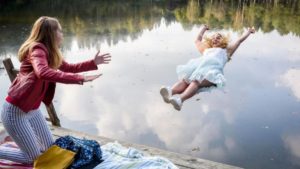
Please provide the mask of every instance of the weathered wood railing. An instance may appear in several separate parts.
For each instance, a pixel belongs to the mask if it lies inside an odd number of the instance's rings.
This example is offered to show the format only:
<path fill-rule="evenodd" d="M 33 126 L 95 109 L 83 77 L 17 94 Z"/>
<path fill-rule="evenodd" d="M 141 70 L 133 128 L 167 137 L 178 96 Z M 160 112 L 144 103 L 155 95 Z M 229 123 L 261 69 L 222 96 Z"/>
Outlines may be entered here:
<path fill-rule="evenodd" d="M 12 62 L 10 58 L 7 58 L 3 60 L 3 63 L 4 67 L 6 70 L 11 82 L 15 79 L 19 71 L 20 70 L 15 69 Z M 48 121 L 51 121 L 52 125 L 57 126 L 61 126 L 60 123 L 60 122 L 52 102 L 49 106 L 46 106 L 47 111 L 49 116 L 50 117 L 45 119 Z"/>

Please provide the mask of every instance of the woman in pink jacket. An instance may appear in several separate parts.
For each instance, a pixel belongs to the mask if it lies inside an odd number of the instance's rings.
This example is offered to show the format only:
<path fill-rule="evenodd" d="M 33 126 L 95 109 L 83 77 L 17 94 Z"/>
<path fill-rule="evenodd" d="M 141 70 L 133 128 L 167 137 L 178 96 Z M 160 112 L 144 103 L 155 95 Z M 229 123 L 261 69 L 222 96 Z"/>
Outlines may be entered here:
<path fill-rule="evenodd" d="M 100 56 L 99 51 L 92 60 L 76 64 L 70 64 L 64 61 L 59 48 L 62 42 L 63 38 L 62 28 L 57 19 L 50 17 L 40 17 L 34 24 L 29 37 L 22 45 L 18 53 L 19 59 L 21 62 L 20 72 L 10 87 L 2 110 L 1 117 L 3 124 L 6 130 L 19 147 L 21 149 L 7 148 L 0 148 L 0 159 L 5 159 L 17 162 L 30 164 L 44 151 L 49 148 L 53 141 L 51 133 L 39 108 L 42 101 L 47 105 L 51 103 L 54 95 L 56 82 L 70 84 L 80 84 L 97 79 L 101 74 L 86 76 L 81 75 L 76 73 L 93 70 L 97 70 L 97 65 L 102 64 L 108 64 L 111 59 L 109 52 Z"/>

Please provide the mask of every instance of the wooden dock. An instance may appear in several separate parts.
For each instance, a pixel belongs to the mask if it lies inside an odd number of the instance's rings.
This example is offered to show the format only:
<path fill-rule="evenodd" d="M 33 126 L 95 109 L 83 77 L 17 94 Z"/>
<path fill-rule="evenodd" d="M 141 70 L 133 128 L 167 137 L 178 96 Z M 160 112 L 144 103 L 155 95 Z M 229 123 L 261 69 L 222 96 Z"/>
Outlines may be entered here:
<path fill-rule="evenodd" d="M 114 140 L 112 139 L 99 136 L 90 135 L 85 133 L 80 132 L 67 129 L 60 127 L 52 126 L 51 124 L 50 128 L 55 139 L 56 138 L 63 136 L 70 135 L 79 138 L 83 138 L 90 139 L 98 141 L 101 145 L 103 145 L 109 142 L 112 142 L 117 141 L 121 144 L 126 147 L 132 147 L 142 151 L 144 153 L 148 155 L 156 155 L 164 157 L 168 159 L 181 169 L 241 169 L 241 168 L 224 164 L 215 162 L 194 157 L 182 154 L 171 152 L 164 150 L 143 145 L 136 144 L 124 142 L 125 141 Z M 2 123 L 0 121 L 0 134 L 1 134 L 6 131 L 5 130 Z"/>

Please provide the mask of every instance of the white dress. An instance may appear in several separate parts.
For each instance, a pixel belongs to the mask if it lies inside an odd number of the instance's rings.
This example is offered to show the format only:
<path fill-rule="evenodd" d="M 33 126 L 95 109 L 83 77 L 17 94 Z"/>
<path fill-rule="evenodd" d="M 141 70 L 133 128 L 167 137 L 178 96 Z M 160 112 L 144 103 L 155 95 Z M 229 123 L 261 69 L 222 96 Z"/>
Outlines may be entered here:
<path fill-rule="evenodd" d="M 179 80 L 184 79 L 187 83 L 191 83 L 191 82 L 196 80 L 201 83 L 204 79 L 205 79 L 213 83 L 219 88 L 224 87 L 226 80 L 223 73 L 223 69 L 228 60 L 227 50 L 222 48 L 209 48 L 204 51 L 202 56 L 198 58 L 194 59 L 192 59 L 186 64 L 177 66 L 177 72 Z M 202 91 L 209 89 L 210 88 L 204 88 L 199 90 L 199 92 Z"/>

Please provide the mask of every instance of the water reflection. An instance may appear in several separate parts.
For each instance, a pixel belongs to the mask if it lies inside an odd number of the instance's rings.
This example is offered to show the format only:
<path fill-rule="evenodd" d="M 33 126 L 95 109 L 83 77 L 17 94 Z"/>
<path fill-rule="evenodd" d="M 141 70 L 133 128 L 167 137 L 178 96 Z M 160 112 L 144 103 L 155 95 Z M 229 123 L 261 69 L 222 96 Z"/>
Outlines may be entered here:
<path fill-rule="evenodd" d="M 186 62 L 190 58 L 199 56 L 193 44 L 193 40 L 198 32 L 198 26 L 189 31 L 184 31 L 178 22 L 167 26 L 161 26 L 150 31 L 145 31 L 143 35 L 135 41 L 120 43 L 114 46 L 102 44 L 103 51 L 112 51 L 113 61 L 110 65 L 100 70 L 105 74 L 100 80 L 86 86 L 80 90 L 78 86 L 59 86 L 57 96 L 60 110 L 65 118 L 71 121 L 68 127 L 90 132 L 88 128 L 83 130 L 80 126 L 76 127 L 72 124 L 77 121 L 94 121 L 89 127 L 98 129 L 100 135 L 141 143 L 218 161 L 253 168 L 264 165 L 268 168 L 284 167 L 289 164 L 289 160 L 282 162 L 275 153 L 282 153 L 280 146 L 280 135 L 274 136 L 270 130 L 280 133 L 279 128 L 288 124 L 281 119 L 289 119 L 287 112 L 299 108 L 299 102 L 287 94 L 290 90 L 283 85 L 282 76 L 291 66 L 299 66 L 299 62 L 294 63 L 294 54 L 286 54 L 287 50 L 294 49 L 300 41 L 296 39 L 292 45 L 288 42 L 295 37 L 291 35 L 281 36 L 276 31 L 266 34 L 259 31 L 244 44 L 239 49 L 230 63 L 225 68 L 228 84 L 225 92 L 216 91 L 209 93 L 204 93 L 189 101 L 180 113 L 174 111 L 172 107 L 162 102 L 158 94 L 158 90 L 161 84 L 171 84 L 176 80 L 175 69 L 176 65 Z M 92 56 L 96 49 L 78 48 L 76 44 L 67 54 L 69 60 L 78 60 L 80 55 Z M 229 31 L 235 40 L 239 33 Z M 279 43 L 285 44 L 280 47 L 276 47 L 276 51 L 272 50 Z M 275 147 L 271 149 L 270 142 L 275 142 Z M 155 50 L 149 48 L 155 41 Z M 257 48 L 260 43 L 265 45 L 261 48 Z M 172 37 L 173 41 L 167 41 L 168 37 Z M 257 161 L 257 153 L 259 157 L 263 160 Z M 289 75 L 286 77 L 298 75 L 297 74 Z M 75 98 L 81 98 L 79 102 Z M 296 51 L 292 53 L 300 53 Z"/>
<path fill-rule="evenodd" d="M 300 143 L 300 137 L 299 132 L 295 132 L 297 133 L 292 133 L 286 134 L 282 137 L 284 144 L 284 145 L 288 151 L 289 149 L 290 154 L 292 157 L 292 161 L 296 166 L 299 165 L 300 165 L 300 146 L 299 141 Z"/>
<path fill-rule="evenodd" d="M 287 70 L 287 72 L 283 75 L 281 80 L 282 84 L 291 89 L 293 94 L 298 98 L 299 101 L 300 99 L 300 88 L 299 90 L 300 82 L 300 78 L 299 73 L 300 75 L 300 69 L 289 69 L 291 70 Z"/>
<path fill-rule="evenodd" d="M 98 70 L 104 74 L 99 80 L 82 86 L 70 85 L 58 85 L 54 102 L 57 111 L 64 127 L 113 138 L 162 148 L 195 156 L 248 168 L 264 168 L 268 169 L 299 168 L 299 127 L 300 93 L 297 87 L 300 81 L 299 73 L 300 69 L 299 6 L 299 1 L 274 1 L 267 3 L 252 1 L 227 2 L 221 1 L 128 1 L 122 2 L 98 1 L 72 2 L 55 0 L 57 1 L 33 1 L 32 5 L 21 1 L 3 1 L 7 6 L 0 6 L 0 38 L 1 59 L 5 56 L 16 55 L 19 46 L 26 37 L 31 24 L 40 15 L 56 15 L 62 23 L 65 36 L 63 54 L 68 62 L 77 62 L 92 58 L 98 49 L 104 52 L 111 52 L 113 61 Z M 227 81 L 225 92 L 217 91 L 200 94 L 187 102 L 180 113 L 162 101 L 158 91 L 162 84 L 173 84 L 177 79 L 175 69 L 177 65 L 186 63 L 189 59 L 200 56 L 193 43 L 202 23 L 208 23 L 214 28 L 230 34 L 233 40 L 237 38 L 246 25 L 255 25 L 259 31 L 252 36 L 238 49 L 231 62 L 226 65 L 225 74 Z M 7 76 L 0 73 L 1 88 L 0 93 L 2 105 L 9 84 Z M 18 65 L 16 58 L 13 59 L 14 64 Z"/>
<path fill-rule="evenodd" d="M 9 1 L 5 0 L 0 2 L 0 19 L 1 23 L 0 32 L 1 35 L 0 46 L 6 46 L 10 47 L 21 43 L 27 35 L 31 25 L 39 16 L 44 15 L 57 16 L 62 23 L 66 33 L 73 35 L 80 41 L 79 46 L 90 46 L 98 44 L 105 41 L 112 46 L 122 40 L 139 38 L 144 30 L 150 30 L 156 27 L 160 23 L 161 17 L 164 17 L 167 25 L 175 21 L 180 22 L 183 27 L 188 30 L 192 28 L 194 24 L 208 23 L 212 28 L 223 29 L 232 29 L 239 32 L 245 25 L 254 25 L 259 28 L 264 32 L 270 32 L 275 29 L 282 35 L 292 32 L 293 34 L 300 35 L 299 20 L 299 11 L 300 3 L 296 0 L 269 1 L 266 3 L 263 1 L 237 1 L 231 0 L 226 3 L 224 1 L 194 0 L 187 1 L 183 0 L 150 1 L 146 0 L 137 1 L 133 0 L 123 1 L 102 1 L 88 0 L 84 2 L 78 1 L 61 0 L 43 1 L 33 0 L 29 3 L 23 0 L 15 1 Z M 20 36 L 13 36 L 17 33 Z M 88 36 L 91 34 L 95 36 Z"/>

